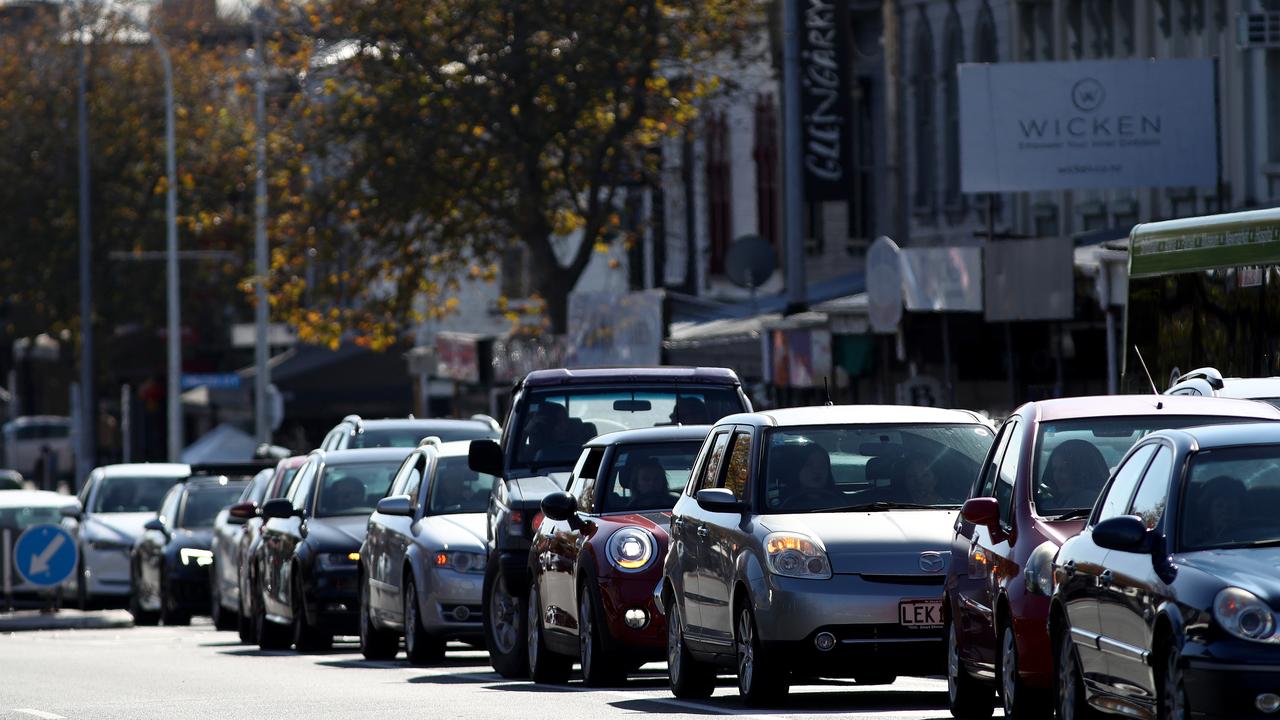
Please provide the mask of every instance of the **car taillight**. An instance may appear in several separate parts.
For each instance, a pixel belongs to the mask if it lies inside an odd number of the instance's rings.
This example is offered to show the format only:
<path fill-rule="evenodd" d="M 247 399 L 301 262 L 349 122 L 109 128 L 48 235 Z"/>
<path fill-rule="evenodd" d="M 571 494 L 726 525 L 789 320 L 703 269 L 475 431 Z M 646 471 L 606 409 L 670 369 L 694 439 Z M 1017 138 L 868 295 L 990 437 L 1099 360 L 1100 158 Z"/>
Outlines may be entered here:
<path fill-rule="evenodd" d="M 510 513 L 507 529 L 508 535 L 515 536 L 520 536 L 524 534 L 524 516 L 522 511 L 517 510 Z"/>
<path fill-rule="evenodd" d="M 542 512 L 538 512 L 535 516 L 531 527 L 534 532 L 536 532 L 545 516 Z"/>

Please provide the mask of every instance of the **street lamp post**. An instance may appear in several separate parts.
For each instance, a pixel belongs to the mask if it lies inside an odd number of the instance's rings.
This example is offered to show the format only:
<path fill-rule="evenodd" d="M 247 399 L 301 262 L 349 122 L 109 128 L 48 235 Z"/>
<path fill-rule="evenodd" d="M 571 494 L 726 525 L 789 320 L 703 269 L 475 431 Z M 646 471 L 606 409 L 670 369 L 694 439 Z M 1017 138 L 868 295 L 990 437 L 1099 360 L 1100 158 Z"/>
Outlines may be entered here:
<path fill-rule="evenodd" d="M 79 231 L 79 295 L 81 334 L 80 361 L 80 396 L 78 441 L 76 449 L 75 488 L 86 479 L 93 466 L 96 453 L 95 449 L 97 408 L 94 386 L 91 250 L 91 235 L 89 145 L 87 96 L 87 74 L 85 54 L 85 35 L 81 4 L 76 6 L 77 76 L 78 159 L 79 201 L 78 217 Z"/>
<path fill-rule="evenodd" d="M 256 277 L 255 338 L 255 382 L 254 395 L 256 440 L 261 443 L 270 443 L 272 430 L 268 417 L 268 389 L 270 381 L 268 334 L 268 302 L 266 284 L 269 270 L 268 242 L 266 229 L 267 211 L 266 158 L 266 114 L 265 110 L 266 68 L 261 29 L 263 10 L 259 8 L 254 12 L 253 29 L 255 52 L 255 122 L 257 126 L 255 188 L 255 271 Z"/>

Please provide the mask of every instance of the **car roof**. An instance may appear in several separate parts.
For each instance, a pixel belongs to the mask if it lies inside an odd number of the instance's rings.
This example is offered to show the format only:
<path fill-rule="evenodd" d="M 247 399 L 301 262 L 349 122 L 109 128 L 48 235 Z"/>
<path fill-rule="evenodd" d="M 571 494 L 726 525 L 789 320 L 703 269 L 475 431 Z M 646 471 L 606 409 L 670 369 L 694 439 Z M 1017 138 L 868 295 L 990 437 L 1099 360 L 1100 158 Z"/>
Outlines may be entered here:
<path fill-rule="evenodd" d="M 1269 377 L 1265 378 L 1223 378 L 1223 387 L 1218 391 L 1218 397 L 1246 399 L 1280 398 L 1280 377 Z"/>
<path fill-rule="evenodd" d="M 183 484 L 190 491 L 197 491 L 219 486 L 242 487 L 249 483 L 249 478 L 220 476 L 194 476 L 190 478 Z"/>
<path fill-rule="evenodd" d="M 279 463 L 286 469 L 295 469 L 299 468 L 305 463 L 309 456 L 307 455 L 294 455 L 280 460 Z"/>
<path fill-rule="evenodd" d="M 1265 403 L 1250 400 L 1174 395 L 1115 395 L 1111 396 L 1090 396 L 1043 400 L 1025 404 L 1017 412 L 1032 406 L 1040 421 L 1051 421 L 1082 418 L 1136 416 L 1164 414 L 1169 415 L 1207 415 L 1253 417 L 1261 419 L 1280 419 L 1280 410 Z"/>
<path fill-rule="evenodd" d="M 969 411 L 905 405 L 833 405 L 790 408 L 732 415 L 721 419 L 716 425 L 736 423 L 777 426 L 844 425 L 859 424 L 976 424 L 986 426 L 975 414 Z"/>
<path fill-rule="evenodd" d="M 597 368 L 540 370 L 531 372 L 523 379 L 523 385 L 527 387 L 581 384 L 603 384 L 680 383 L 740 385 L 738 377 L 733 370 L 717 367 L 630 367 L 626 368 Z"/>
<path fill-rule="evenodd" d="M 362 419 L 360 423 L 362 430 L 379 429 L 418 429 L 456 427 L 476 427 L 491 430 L 490 426 L 483 421 L 465 419 L 429 418 L 384 418 L 382 419 Z"/>
<path fill-rule="evenodd" d="M 394 447 L 392 448 L 364 448 L 324 451 L 318 450 L 313 452 L 322 455 L 325 465 L 335 465 L 371 462 L 401 462 L 413 452 L 413 448 L 405 447 Z"/>
<path fill-rule="evenodd" d="M 73 496 L 42 490 L 7 490 L 0 493 L 0 507 L 12 508 L 33 507 L 62 507 L 74 504 L 75 500 Z"/>
<path fill-rule="evenodd" d="M 472 441 L 468 440 L 459 441 L 443 442 L 437 446 L 437 454 L 442 457 L 447 457 L 468 456 L 470 447 Z"/>
<path fill-rule="evenodd" d="M 1280 423 L 1268 422 L 1253 422 L 1249 423 L 1232 423 L 1198 426 L 1162 431 L 1152 435 L 1165 435 L 1174 439 L 1187 438 L 1200 450 L 1245 445 L 1272 445 L 1280 443 Z"/>
<path fill-rule="evenodd" d="M 671 425 L 618 431 L 602 434 L 588 441 L 584 446 L 597 447 L 626 444 L 695 441 L 704 440 L 712 425 Z"/>
<path fill-rule="evenodd" d="M 191 475 L 191 469 L 189 465 L 180 463 L 126 463 L 101 466 L 95 470 L 105 477 L 167 477 L 184 478 Z"/>

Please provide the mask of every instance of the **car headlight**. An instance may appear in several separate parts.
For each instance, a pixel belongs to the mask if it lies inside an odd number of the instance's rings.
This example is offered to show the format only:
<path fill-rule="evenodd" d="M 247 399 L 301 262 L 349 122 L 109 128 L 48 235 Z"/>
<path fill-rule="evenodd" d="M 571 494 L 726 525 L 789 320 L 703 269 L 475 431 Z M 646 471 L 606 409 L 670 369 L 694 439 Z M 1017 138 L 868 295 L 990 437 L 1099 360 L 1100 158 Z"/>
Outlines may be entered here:
<path fill-rule="evenodd" d="M 1241 588 L 1229 587 L 1218 593 L 1214 601 L 1213 614 L 1218 623 L 1230 634 L 1244 640 L 1273 643 L 1280 643 L 1280 637 L 1275 634 L 1276 626 L 1275 615 L 1269 605 L 1252 593 Z"/>
<path fill-rule="evenodd" d="M 626 527 L 617 531 L 610 537 L 606 547 L 609 561 L 617 569 L 624 572 L 640 572 L 649 567 L 655 559 L 657 543 L 653 535 L 646 530 L 636 527 Z"/>
<path fill-rule="evenodd" d="M 1051 541 L 1045 541 L 1035 548 L 1028 558 L 1023 574 L 1026 587 L 1028 593 L 1045 596 L 1052 595 L 1054 588 L 1053 562 L 1059 548 L 1057 544 Z"/>
<path fill-rule="evenodd" d="M 188 566 L 193 565 L 201 567 L 207 566 L 213 564 L 213 553 L 209 550 L 193 548 L 182 548 L 178 551 L 181 563 Z"/>
<path fill-rule="evenodd" d="M 442 551 L 434 553 L 434 564 L 436 568 L 449 569 L 464 573 L 484 573 L 486 564 L 486 555 L 482 553 L 459 551 Z"/>
<path fill-rule="evenodd" d="M 336 553 L 320 553 L 316 555 L 316 565 L 319 570 L 332 570 L 350 568 L 354 568 L 360 557 L 359 552 L 338 552 Z"/>
<path fill-rule="evenodd" d="M 825 549 L 819 541 L 803 534 L 788 532 L 774 532 L 766 536 L 764 542 L 767 561 L 770 571 L 777 575 L 789 577 L 811 579 L 828 579 L 833 575 Z"/>

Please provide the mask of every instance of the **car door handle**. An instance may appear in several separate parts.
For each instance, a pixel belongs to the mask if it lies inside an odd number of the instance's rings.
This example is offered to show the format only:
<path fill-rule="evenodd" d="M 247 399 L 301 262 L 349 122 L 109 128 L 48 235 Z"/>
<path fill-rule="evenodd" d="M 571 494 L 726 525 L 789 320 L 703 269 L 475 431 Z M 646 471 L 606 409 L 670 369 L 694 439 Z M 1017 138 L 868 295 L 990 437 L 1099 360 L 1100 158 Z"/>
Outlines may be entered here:
<path fill-rule="evenodd" d="M 677 516 L 672 518 L 672 522 L 673 526 L 677 527 L 681 527 L 686 523 L 681 517 Z"/>
<path fill-rule="evenodd" d="M 1074 576 L 1076 572 L 1076 562 L 1072 560 L 1064 564 L 1063 569 L 1065 575 L 1069 578 Z"/>
<path fill-rule="evenodd" d="M 708 536 L 710 532 L 708 528 L 704 526 L 700 526 L 697 530 L 698 536 L 704 538 Z"/>
<path fill-rule="evenodd" d="M 1106 570 L 1100 574 L 1098 580 L 1100 586 L 1107 587 L 1113 584 L 1114 578 L 1113 570 Z"/>

